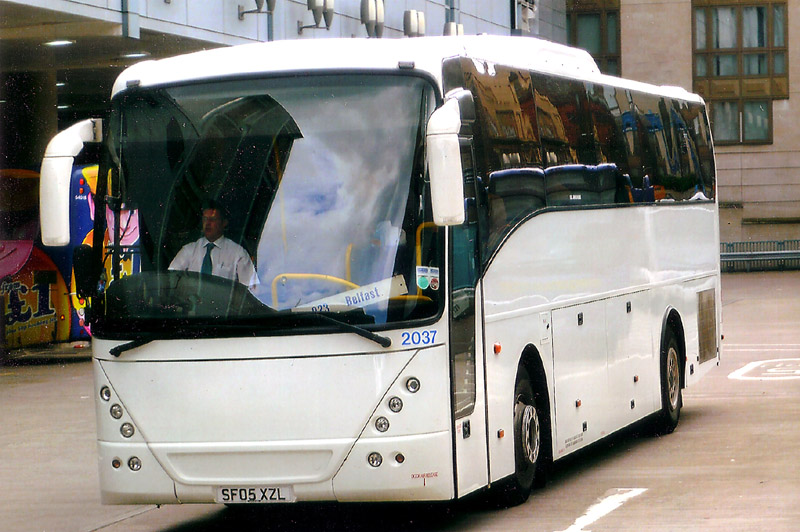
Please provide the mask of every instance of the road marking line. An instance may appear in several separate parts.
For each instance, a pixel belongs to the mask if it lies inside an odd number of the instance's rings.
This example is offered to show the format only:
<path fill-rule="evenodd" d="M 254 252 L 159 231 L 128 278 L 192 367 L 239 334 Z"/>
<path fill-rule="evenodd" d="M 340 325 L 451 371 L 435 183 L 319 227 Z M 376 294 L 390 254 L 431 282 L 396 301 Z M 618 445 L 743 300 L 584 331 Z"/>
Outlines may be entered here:
<path fill-rule="evenodd" d="M 617 488 L 615 493 L 606 497 L 590 507 L 585 514 L 577 519 L 572 526 L 562 532 L 592 532 L 584 529 L 584 527 L 590 525 L 605 516 L 622 506 L 627 500 L 642 494 L 648 490 L 643 488 Z"/>
<path fill-rule="evenodd" d="M 800 358 L 787 358 L 785 359 L 776 359 L 757 361 L 751 362 L 728 375 L 728 379 L 745 380 L 756 380 L 760 381 L 771 380 L 791 380 L 800 379 Z M 765 368 L 754 376 L 748 376 L 746 375 L 760 367 Z"/>

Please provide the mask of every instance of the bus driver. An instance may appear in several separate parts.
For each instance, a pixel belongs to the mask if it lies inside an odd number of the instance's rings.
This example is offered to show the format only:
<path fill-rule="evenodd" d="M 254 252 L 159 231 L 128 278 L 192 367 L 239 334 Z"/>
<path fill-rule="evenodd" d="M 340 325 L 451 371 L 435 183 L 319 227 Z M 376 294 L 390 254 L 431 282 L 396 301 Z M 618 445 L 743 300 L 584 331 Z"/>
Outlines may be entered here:
<path fill-rule="evenodd" d="M 168 269 L 173 270 L 194 271 L 234 280 L 251 288 L 255 287 L 259 282 L 254 266 L 248 254 L 240 245 L 224 236 L 224 232 L 228 224 L 228 220 L 224 211 L 214 200 L 204 203 L 202 213 L 202 229 L 203 235 L 197 240 L 183 246 L 172 261 Z"/>

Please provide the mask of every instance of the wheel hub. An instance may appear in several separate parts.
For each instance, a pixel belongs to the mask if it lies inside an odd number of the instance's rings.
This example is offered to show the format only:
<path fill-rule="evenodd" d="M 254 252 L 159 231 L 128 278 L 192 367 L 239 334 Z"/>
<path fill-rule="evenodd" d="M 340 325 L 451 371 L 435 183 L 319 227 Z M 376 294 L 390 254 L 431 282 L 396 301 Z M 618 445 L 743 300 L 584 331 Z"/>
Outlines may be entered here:
<path fill-rule="evenodd" d="M 672 410 L 676 410 L 678 406 L 680 387 L 680 381 L 677 350 L 673 347 L 670 347 L 667 356 L 667 370 L 666 375 L 670 406 Z"/>
<path fill-rule="evenodd" d="M 538 413 L 535 407 L 531 405 L 524 405 L 521 431 L 523 450 L 525 456 L 531 464 L 535 464 L 538 458 L 540 447 L 540 426 L 538 417 Z"/>

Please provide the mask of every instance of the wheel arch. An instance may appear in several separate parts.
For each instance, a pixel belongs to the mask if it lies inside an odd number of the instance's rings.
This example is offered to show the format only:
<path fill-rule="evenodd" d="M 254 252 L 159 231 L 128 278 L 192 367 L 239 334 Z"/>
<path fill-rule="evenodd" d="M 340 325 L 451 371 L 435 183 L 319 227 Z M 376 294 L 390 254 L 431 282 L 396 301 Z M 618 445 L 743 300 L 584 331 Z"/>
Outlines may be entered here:
<path fill-rule="evenodd" d="M 528 374 L 537 404 L 546 406 L 546 422 L 547 445 L 544 446 L 547 460 L 552 461 L 553 456 L 552 441 L 553 441 L 552 406 L 547 377 L 542 359 L 538 349 L 533 344 L 528 344 L 523 350 L 519 360 L 518 369 L 523 366 Z"/>
<path fill-rule="evenodd" d="M 660 337 L 659 354 L 665 345 L 667 329 L 671 329 L 675 335 L 680 349 L 680 374 L 681 388 L 686 388 L 687 355 L 685 333 L 683 321 L 679 312 L 675 308 L 670 307 L 665 314 L 662 324 Z"/>

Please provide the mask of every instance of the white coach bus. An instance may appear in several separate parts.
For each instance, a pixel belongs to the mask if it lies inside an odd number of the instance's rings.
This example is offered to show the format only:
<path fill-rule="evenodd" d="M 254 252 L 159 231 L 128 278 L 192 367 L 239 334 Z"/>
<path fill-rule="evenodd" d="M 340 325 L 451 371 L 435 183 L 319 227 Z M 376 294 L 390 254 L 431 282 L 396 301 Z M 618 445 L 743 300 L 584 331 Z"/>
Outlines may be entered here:
<path fill-rule="evenodd" d="M 76 254 L 77 290 L 90 301 L 101 492 L 105 504 L 451 500 L 489 487 L 508 504 L 522 503 L 552 463 L 638 420 L 650 417 L 660 432 L 670 432 L 678 423 L 683 391 L 719 361 L 720 281 L 714 154 L 703 100 L 679 88 L 654 86 L 602 75 L 587 53 L 533 38 L 476 36 L 393 40 L 322 40 L 275 42 L 220 49 L 138 64 L 122 72 L 114 87 L 108 117 L 77 124 L 53 139 L 43 160 L 41 198 L 44 243 L 59 244 L 69 233 L 67 170 L 83 142 L 103 139 L 104 154 L 94 194 L 94 241 Z M 256 274 L 246 280 L 224 256 L 212 274 L 169 267 L 180 248 L 201 238 L 202 206 L 215 202 L 226 238 L 244 249 Z"/>

